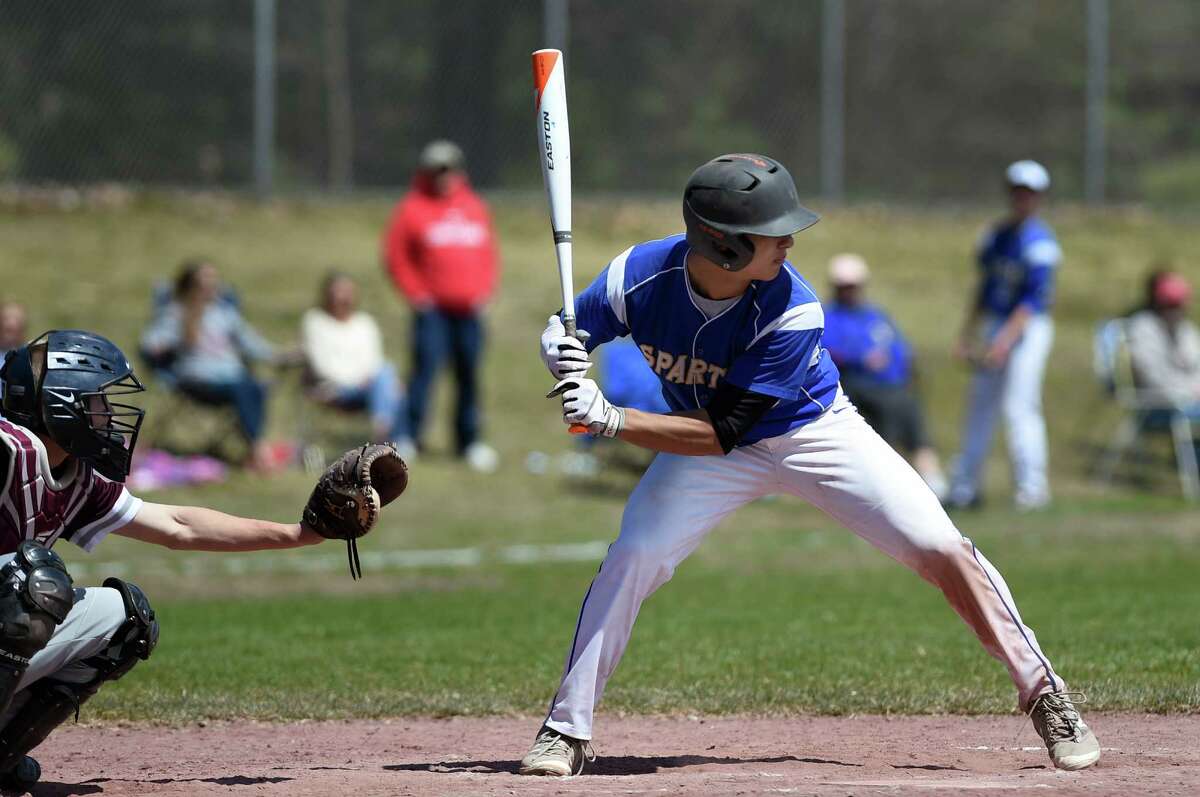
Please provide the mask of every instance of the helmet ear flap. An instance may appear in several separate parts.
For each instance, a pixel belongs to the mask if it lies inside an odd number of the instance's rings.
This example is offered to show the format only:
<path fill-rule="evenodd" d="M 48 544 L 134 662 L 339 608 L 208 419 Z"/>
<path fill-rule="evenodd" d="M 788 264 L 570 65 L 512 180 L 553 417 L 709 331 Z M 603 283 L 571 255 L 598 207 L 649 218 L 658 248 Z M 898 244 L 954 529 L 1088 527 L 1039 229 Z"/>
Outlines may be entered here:
<path fill-rule="evenodd" d="M 698 253 L 727 271 L 738 271 L 745 267 L 752 259 L 755 249 L 754 244 L 748 236 L 726 226 L 709 222 L 701 218 L 692 207 L 685 193 L 683 213 L 687 235 L 687 243 Z"/>
<path fill-rule="evenodd" d="M 734 238 L 740 245 L 739 261 L 738 269 L 743 268 L 748 265 L 753 258 L 756 250 L 755 244 L 747 234 L 739 234 Z"/>
<path fill-rule="evenodd" d="M 715 249 L 722 255 L 723 259 L 716 262 L 726 271 L 738 271 L 746 267 L 752 260 L 756 249 L 755 245 L 747 234 L 737 234 L 724 243 L 715 243 Z"/>
<path fill-rule="evenodd" d="M 739 259 L 737 251 L 730 247 L 718 243 L 714 243 L 714 249 L 722 258 L 716 263 L 726 270 L 733 270 L 733 265 Z"/>

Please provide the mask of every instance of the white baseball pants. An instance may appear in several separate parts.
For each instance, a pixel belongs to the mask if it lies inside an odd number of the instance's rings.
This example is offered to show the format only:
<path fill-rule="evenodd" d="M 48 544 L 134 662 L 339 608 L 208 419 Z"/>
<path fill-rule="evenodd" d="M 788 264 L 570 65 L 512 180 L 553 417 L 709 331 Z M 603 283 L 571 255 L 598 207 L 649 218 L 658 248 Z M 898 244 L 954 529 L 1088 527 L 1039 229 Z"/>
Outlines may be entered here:
<path fill-rule="evenodd" d="M 1020 340 L 1013 348 L 1005 365 L 997 369 L 977 368 L 969 390 L 969 407 L 963 433 L 963 448 L 954 467 L 950 498 L 956 504 L 969 504 L 976 496 L 993 437 L 998 409 L 1004 416 L 1017 506 L 1040 506 L 1050 498 L 1047 470 L 1048 450 L 1046 428 L 1042 407 L 1042 389 L 1045 370 L 1054 335 L 1053 321 L 1048 316 L 1040 314 L 1030 318 Z M 986 322 L 986 339 L 991 341 L 1002 322 L 994 317 Z"/>
<path fill-rule="evenodd" d="M 659 453 L 628 500 L 620 530 L 583 601 L 559 690 L 553 698 L 546 725 L 579 740 L 592 738 L 593 711 L 624 651 L 643 600 L 671 578 L 675 569 L 725 516 L 744 504 L 768 494 L 785 493 L 803 498 L 940 589 L 955 610 L 973 630 L 989 653 L 1004 663 L 1018 689 L 1020 706 L 1029 706 L 1040 693 L 1063 688 L 1031 630 L 1023 624 L 1003 578 L 970 541 L 959 533 L 920 476 L 866 424 L 849 400 L 840 394 L 834 404 L 821 418 L 793 432 L 733 450 L 728 456 L 691 457 Z"/>

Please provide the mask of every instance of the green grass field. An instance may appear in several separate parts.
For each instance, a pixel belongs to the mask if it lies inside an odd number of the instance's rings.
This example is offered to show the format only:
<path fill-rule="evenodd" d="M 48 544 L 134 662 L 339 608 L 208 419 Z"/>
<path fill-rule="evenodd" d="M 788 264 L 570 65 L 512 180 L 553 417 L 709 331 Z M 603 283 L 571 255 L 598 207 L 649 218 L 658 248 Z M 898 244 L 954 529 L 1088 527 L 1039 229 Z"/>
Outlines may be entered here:
<path fill-rule="evenodd" d="M 548 381 L 534 349 L 546 315 L 557 306 L 552 250 L 541 200 L 496 198 L 506 272 L 490 321 L 486 424 L 506 467 L 491 477 L 468 473 L 448 457 L 445 421 L 432 437 L 434 452 L 415 465 L 411 490 L 365 544 L 367 579 L 351 584 L 340 546 L 236 557 L 169 552 L 113 537 L 90 557 L 66 545 L 59 548 L 86 584 L 116 569 L 147 588 L 163 621 L 162 643 L 153 658 L 88 705 L 92 718 L 175 723 L 211 717 L 279 718 L 540 712 L 553 691 L 579 604 L 636 476 L 615 464 L 591 483 L 528 473 L 523 462 L 531 450 L 557 455 L 571 447 L 553 404 L 541 398 Z M 1148 262 L 1164 258 L 1193 273 L 1200 232 L 1193 219 L 1170 219 L 1132 210 L 1092 213 L 1066 207 L 1050 213 L 1067 255 L 1060 285 L 1057 339 L 1046 390 L 1057 505 L 1043 514 L 1020 516 L 1007 509 L 1008 482 L 1002 457 L 994 457 L 986 511 L 959 516 L 960 526 L 1005 573 L 1028 621 L 1062 673 L 1099 708 L 1187 712 L 1200 708 L 1200 516 L 1180 501 L 1160 440 L 1152 443 L 1139 482 L 1101 489 L 1088 480 L 1087 467 L 1117 416 L 1091 381 L 1090 337 L 1095 323 L 1134 302 Z M 646 608 L 606 698 L 606 710 L 636 712 L 1009 712 L 1014 701 L 1007 679 L 933 589 L 798 501 L 783 499 L 749 506 L 720 528 Z M 378 315 L 401 363 L 408 319 L 377 265 L 377 241 L 390 206 L 383 200 L 254 204 L 222 197 L 157 196 L 118 206 L 68 211 L 0 209 L 0 269 L 7 294 L 33 306 L 33 327 L 84 326 L 104 332 L 132 351 L 149 310 L 150 284 L 170 277 L 181 258 L 202 253 L 213 258 L 241 293 L 248 317 L 277 342 L 289 340 L 325 269 L 333 264 L 362 276 L 367 308 Z M 838 250 L 862 251 L 874 268 L 873 295 L 888 306 L 918 347 L 931 426 L 945 455 L 955 448 L 966 376 L 947 355 L 973 275 L 968 253 L 989 216 L 985 211 L 828 209 L 823 223 L 800 236 L 792 260 L 819 285 L 825 261 Z M 581 284 L 627 244 L 676 231 L 674 203 L 580 203 L 576 209 L 577 273 Z M 280 520 L 296 518 L 311 481 L 298 471 L 270 481 L 238 478 L 223 486 L 149 494 L 153 501 L 197 503 Z M 297 402 L 289 375 L 278 375 L 271 428 L 278 437 L 295 436 Z M 315 422 L 334 445 L 354 431 L 347 419 L 318 415 Z M 518 562 L 527 551 L 570 561 Z M 164 403 L 151 387 L 151 413 Z"/>

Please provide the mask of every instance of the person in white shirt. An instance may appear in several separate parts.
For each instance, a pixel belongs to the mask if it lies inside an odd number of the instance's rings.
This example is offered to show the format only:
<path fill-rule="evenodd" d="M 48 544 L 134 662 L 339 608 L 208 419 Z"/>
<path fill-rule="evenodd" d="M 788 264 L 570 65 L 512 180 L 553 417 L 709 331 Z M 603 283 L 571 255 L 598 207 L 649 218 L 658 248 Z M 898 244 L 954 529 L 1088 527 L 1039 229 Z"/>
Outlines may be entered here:
<path fill-rule="evenodd" d="M 1200 419 L 1200 328 L 1187 317 L 1192 288 L 1182 274 L 1168 270 L 1158 270 L 1148 277 L 1145 307 L 1129 317 L 1127 329 L 1135 378 L 1139 388 L 1161 401 L 1165 409 L 1170 406 L 1194 419 Z"/>
<path fill-rule="evenodd" d="M 415 451 L 407 426 L 407 414 L 404 408 L 404 392 L 394 365 L 385 359 L 380 329 L 372 316 L 358 309 L 358 287 L 353 278 L 342 272 L 333 271 L 323 280 L 318 307 L 307 310 L 302 319 L 301 344 L 313 384 L 309 393 L 320 401 L 346 409 L 366 409 L 371 419 L 373 440 L 395 442 L 404 455 Z"/>

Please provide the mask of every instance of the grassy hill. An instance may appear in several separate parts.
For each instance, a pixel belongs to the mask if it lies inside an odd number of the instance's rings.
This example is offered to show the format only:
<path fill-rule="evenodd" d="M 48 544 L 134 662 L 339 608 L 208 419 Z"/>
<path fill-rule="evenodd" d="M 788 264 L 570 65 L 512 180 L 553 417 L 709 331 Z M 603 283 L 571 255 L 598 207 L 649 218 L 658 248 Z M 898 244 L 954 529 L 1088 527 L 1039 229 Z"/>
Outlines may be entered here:
<path fill-rule="evenodd" d="M 368 578 L 351 586 L 335 544 L 291 553 L 234 557 L 175 553 L 113 538 L 91 556 L 60 547 L 83 584 L 117 571 L 147 587 L 164 620 L 163 642 L 154 658 L 88 706 L 92 716 L 180 721 L 209 716 L 282 717 L 540 711 L 553 688 L 578 604 L 605 543 L 612 538 L 635 474 L 615 461 L 592 481 L 531 473 L 524 467 L 531 451 L 556 456 L 571 449 L 554 404 L 542 398 L 549 381 L 534 350 L 546 317 L 558 304 L 552 245 L 541 199 L 496 198 L 505 272 L 488 320 L 486 431 L 505 459 L 501 473 L 469 474 L 446 455 L 449 422 L 442 407 L 429 456 L 414 464 L 412 489 L 363 546 Z M 1086 474 L 1117 416 L 1092 381 L 1090 340 L 1095 323 L 1134 304 L 1149 262 L 1165 258 L 1195 275 L 1200 225 L 1134 210 L 1051 209 L 1066 254 L 1055 315 L 1058 333 L 1045 387 L 1056 507 L 1040 515 L 1018 516 L 1007 508 L 1008 477 L 998 446 L 989 474 L 989 509 L 956 518 L 1010 580 L 1024 613 L 1062 672 L 1104 708 L 1195 710 L 1200 704 L 1196 511 L 1182 504 L 1159 442 L 1147 447 L 1151 461 L 1140 482 L 1101 489 Z M 1001 668 L 985 656 L 935 592 L 807 506 L 785 499 L 751 505 L 717 531 L 646 611 L 605 705 L 630 711 L 1008 711 L 1014 701 Z M 282 201 L 260 205 L 225 196 L 117 196 L 67 209 L 18 203 L 0 209 L 0 268 L 4 295 L 30 304 L 34 329 L 80 325 L 103 332 L 131 351 L 150 312 L 150 287 L 170 277 L 185 256 L 210 256 L 241 294 L 247 317 L 275 341 L 289 341 L 325 270 L 334 265 L 362 278 L 366 308 L 379 317 L 396 360 L 407 362 L 408 317 L 377 264 L 378 239 L 391 204 L 381 199 Z M 991 214 L 982 210 L 854 207 L 824 209 L 825 220 L 798 238 L 792 261 L 819 286 L 828 257 L 840 251 L 860 251 L 873 267 L 872 296 L 887 307 L 916 345 L 933 436 L 947 457 L 956 446 L 967 374 L 947 356 L 975 275 L 969 253 Z M 678 231 L 675 203 L 585 200 L 576 207 L 576 259 L 579 287 L 629 243 Z M 146 496 L 278 519 L 296 518 L 312 482 L 297 471 L 269 481 L 238 476 L 223 485 Z M 272 435 L 323 435 L 334 447 L 356 432 L 353 420 L 301 410 L 293 374 L 273 374 Z M 166 406 L 153 386 L 147 400 L 152 413 Z"/>

